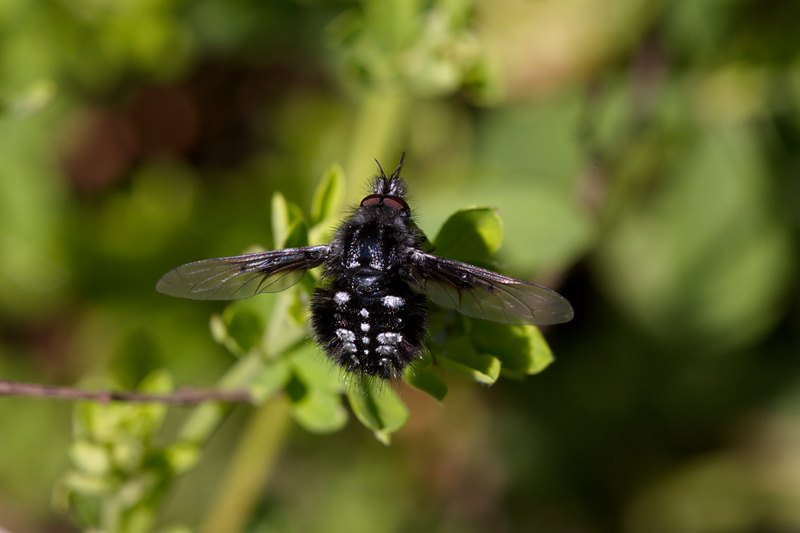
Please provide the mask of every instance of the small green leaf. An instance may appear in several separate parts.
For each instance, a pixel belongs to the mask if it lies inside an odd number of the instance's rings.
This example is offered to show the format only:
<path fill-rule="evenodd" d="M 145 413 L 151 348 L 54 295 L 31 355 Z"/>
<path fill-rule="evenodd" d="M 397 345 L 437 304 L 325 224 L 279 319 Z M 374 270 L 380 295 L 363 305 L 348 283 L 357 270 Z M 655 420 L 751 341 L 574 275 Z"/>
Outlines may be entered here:
<path fill-rule="evenodd" d="M 271 220 L 272 224 L 273 242 L 277 248 L 283 241 L 288 233 L 288 229 L 291 223 L 288 203 L 282 193 L 277 192 L 272 196 L 271 207 Z"/>
<path fill-rule="evenodd" d="M 503 224 L 495 208 L 476 207 L 461 210 L 456 212 L 447 219 L 434 240 L 436 254 L 449 258 L 470 263 L 487 263 L 501 246 L 503 239 Z"/>
<path fill-rule="evenodd" d="M 312 200 L 311 211 L 311 227 L 315 226 L 320 223 L 334 218 L 338 215 L 344 196 L 345 183 L 343 170 L 339 164 L 332 164 L 326 171 L 322 180 L 316 189 Z"/>
<path fill-rule="evenodd" d="M 130 509 L 133 514 L 144 511 L 147 512 L 146 503 L 142 501 L 146 495 L 151 494 L 157 481 L 157 477 L 153 471 L 143 471 L 138 475 L 130 477 L 117 488 L 112 497 L 113 503 L 124 509 Z M 125 531 L 143 531 L 140 529 L 125 529 Z M 130 520 L 133 516 L 127 515 L 125 520 Z"/>
<path fill-rule="evenodd" d="M 235 309 L 229 316 L 227 327 L 227 335 L 231 340 L 235 342 L 237 349 L 235 353 L 243 354 L 247 353 L 259 343 L 263 334 L 264 326 L 260 316 L 255 311 L 246 308 L 244 309 Z"/>
<path fill-rule="evenodd" d="M 498 379 L 501 368 L 501 362 L 495 357 L 477 353 L 471 342 L 466 337 L 451 337 L 444 343 L 431 343 L 430 348 L 438 365 L 454 373 L 484 384 L 492 384 Z"/>
<path fill-rule="evenodd" d="M 308 338 L 308 325 L 304 322 L 298 322 L 292 310 L 296 308 L 301 292 L 292 288 L 270 298 L 262 298 L 275 301 L 272 314 L 260 344 L 262 352 L 267 359 L 274 358 L 291 350 Z"/>
<path fill-rule="evenodd" d="M 479 353 L 489 354 L 498 358 L 502 363 L 502 373 L 511 377 L 522 377 L 526 375 L 535 374 L 545 369 L 553 360 L 552 352 L 540 331 L 535 326 L 509 325 L 475 319 L 471 333 L 471 340 Z"/>
<path fill-rule="evenodd" d="M 163 455 L 172 472 L 177 473 L 182 473 L 190 469 L 198 463 L 202 455 L 202 451 L 200 447 L 193 443 L 178 441 L 164 449 Z"/>
<path fill-rule="evenodd" d="M 289 228 L 285 239 L 281 247 L 284 248 L 292 248 L 308 246 L 309 241 L 308 236 L 308 230 L 306 222 L 302 219 L 298 219 L 291 224 Z"/>
<path fill-rule="evenodd" d="M 276 248 L 284 248 L 291 228 L 296 222 L 303 219 L 303 214 L 299 207 L 295 204 L 287 201 L 280 192 L 276 192 L 273 196 L 272 201 L 272 211 L 271 215 L 272 223 L 273 238 Z"/>
<path fill-rule="evenodd" d="M 288 363 L 289 375 L 285 385 L 285 391 L 292 404 L 292 416 L 301 426 L 310 431 L 318 433 L 326 433 L 338 430 L 346 423 L 347 413 L 342 404 L 341 395 L 342 386 L 337 375 L 332 370 L 330 363 L 321 355 L 317 346 L 311 343 L 305 343 L 286 355 L 285 359 Z"/>
<path fill-rule="evenodd" d="M 141 441 L 132 439 L 126 439 L 115 443 L 111 448 L 111 459 L 116 470 L 126 472 L 134 472 L 140 470 L 147 447 L 145 443 Z"/>
<path fill-rule="evenodd" d="M 347 422 L 347 412 L 342 403 L 340 394 L 322 391 L 317 389 L 306 390 L 302 397 L 296 398 L 290 393 L 289 397 L 292 403 L 292 416 L 298 424 L 308 431 L 316 433 L 328 433 L 340 430 Z M 291 380 L 286 390 L 291 390 Z"/>
<path fill-rule="evenodd" d="M 171 392 L 173 389 L 173 380 L 171 375 L 167 370 L 161 369 L 152 372 L 142 380 L 137 388 L 139 391 L 154 394 L 163 394 Z"/>
<path fill-rule="evenodd" d="M 527 370 L 527 374 L 534 374 L 542 371 L 554 361 L 553 355 L 549 345 L 540 331 L 538 327 L 528 327 L 527 332 L 530 344 L 532 356 L 531 363 Z"/>
<path fill-rule="evenodd" d="M 73 471 L 68 471 L 59 481 L 59 485 L 66 488 L 68 491 L 86 494 L 106 494 L 113 489 L 113 483 L 108 477 L 100 476 Z"/>
<path fill-rule="evenodd" d="M 233 302 L 224 309 L 222 314 L 213 314 L 210 321 L 210 328 L 213 339 L 224 346 L 233 354 L 237 356 L 242 356 L 260 347 L 266 329 L 265 325 L 275 311 L 277 298 L 271 297 L 262 297 Z"/>
<path fill-rule="evenodd" d="M 82 439 L 74 442 L 71 446 L 69 452 L 70 459 L 74 465 L 76 469 L 83 473 L 95 475 L 105 475 L 110 471 L 111 465 L 111 459 L 109 456 L 109 450 L 104 446 Z"/>
<path fill-rule="evenodd" d="M 343 387 L 339 375 L 333 367 L 331 362 L 323 355 L 317 345 L 311 342 L 305 342 L 287 356 L 292 368 L 293 373 L 309 386 L 337 392 L 341 392 Z"/>
<path fill-rule="evenodd" d="M 420 361 L 407 367 L 404 374 L 406 382 L 419 390 L 428 394 L 440 402 L 444 399 L 448 391 L 447 385 L 434 371 L 430 362 Z"/>
<path fill-rule="evenodd" d="M 463 357 L 459 360 L 452 359 L 445 356 L 438 356 L 437 361 L 440 366 L 458 375 L 465 377 L 482 384 L 490 385 L 495 383 L 499 376 L 501 365 L 498 359 L 491 356 L 477 354 L 467 357 Z"/>
<path fill-rule="evenodd" d="M 291 369 L 288 360 L 283 357 L 271 361 L 262 368 L 251 383 L 248 390 L 259 403 L 264 401 L 284 388 L 291 375 Z"/>
<path fill-rule="evenodd" d="M 233 350 L 238 350 L 238 346 L 233 343 L 230 347 L 227 344 L 229 337 L 227 331 L 227 326 L 221 314 L 212 314 L 209 325 L 210 327 L 212 337 L 214 341 L 225 346 L 233 353 L 239 355 L 239 352 Z"/>
<path fill-rule="evenodd" d="M 396 394 L 390 385 L 379 380 L 363 377 L 356 379 L 347 392 L 347 396 L 354 413 L 361 423 L 371 430 L 379 441 L 387 445 L 390 443 L 391 434 L 398 430 L 406 424 L 409 414 L 405 405 Z"/>
<path fill-rule="evenodd" d="M 140 405 L 132 405 L 126 404 L 118 405 L 113 403 L 103 407 L 108 407 L 107 412 L 118 426 L 119 434 L 126 433 L 129 438 L 140 440 L 150 439 L 159 429 L 167 413 L 167 404 L 151 403 Z M 167 394 L 173 390 L 173 380 L 171 375 L 167 370 L 161 369 L 153 372 L 144 378 L 137 388 L 138 391 L 150 394 Z"/>

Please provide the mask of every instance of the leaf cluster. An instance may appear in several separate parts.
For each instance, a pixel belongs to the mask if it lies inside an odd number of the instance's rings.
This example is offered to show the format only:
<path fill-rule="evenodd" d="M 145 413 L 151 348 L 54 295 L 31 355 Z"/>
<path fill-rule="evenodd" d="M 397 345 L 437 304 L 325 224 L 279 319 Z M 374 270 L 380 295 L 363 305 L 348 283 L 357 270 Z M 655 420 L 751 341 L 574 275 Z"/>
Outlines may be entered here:
<path fill-rule="evenodd" d="M 313 433 L 329 433 L 341 429 L 348 421 L 347 403 L 354 416 L 384 444 L 408 421 L 409 413 L 394 384 L 366 376 L 348 375 L 335 366 L 311 340 L 307 317 L 310 296 L 320 275 L 312 270 L 300 283 L 281 293 L 236 301 L 210 321 L 212 337 L 239 359 L 218 385 L 226 389 L 235 384 L 248 390 L 259 405 L 279 395 L 288 401 L 291 416 L 299 426 Z M 202 445 L 223 412 L 220 407 L 209 404 L 199 407 L 170 445 L 156 443 L 168 406 L 157 404 L 138 405 L 115 402 L 108 404 L 82 402 L 74 411 L 74 440 L 69 454 L 74 467 L 61 478 L 54 495 L 58 508 L 71 511 L 80 522 L 103 530 L 137 533 L 151 530 L 161 501 L 175 479 L 199 461 Z M 516 379 L 543 370 L 552 360 L 552 353 L 535 326 L 514 326 L 474 320 L 450 310 L 432 308 L 429 351 L 407 369 L 403 378 L 408 384 L 442 402 L 448 393 L 447 372 L 489 386 L 502 375 Z M 272 199 L 273 240 L 286 248 L 318 244 L 339 216 L 344 190 L 343 172 L 337 164 L 330 167 L 315 191 L 309 216 L 277 192 Z M 446 221 L 433 242 L 437 254 L 490 267 L 503 238 L 502 223 L 494 208 L 470 208 L 457 211 Z M 138 386 L 141 392 L 164 393 L 173 388 L 169 374 L 162 370 L 146 376 Z"/>
<path fill-rule="evenodd" d="M 54 490 L 54 505 L 61 510 L 71 510 L 74 516 L 81 524 L 90 525 L 100 531 L 116 531 L 130 533 L 144 533 L 151 531 L 160 509 L 160 503 L 174 478 L 196 464 L 201 454 L 200 446 L 182 438 L 166 446 L 157 444 L 157 437 L 167 412 L 167 405 L 155 403 L 145 404 L 82 402 L 76 405 L 73 416 L 74 440 L 68 452 L 73 466 L 60 480 Z M 154 372 L 143 379 L 137 390 L 144 393 L 161 394 L 172 391 L 172 379 L 164 370 Z"/>

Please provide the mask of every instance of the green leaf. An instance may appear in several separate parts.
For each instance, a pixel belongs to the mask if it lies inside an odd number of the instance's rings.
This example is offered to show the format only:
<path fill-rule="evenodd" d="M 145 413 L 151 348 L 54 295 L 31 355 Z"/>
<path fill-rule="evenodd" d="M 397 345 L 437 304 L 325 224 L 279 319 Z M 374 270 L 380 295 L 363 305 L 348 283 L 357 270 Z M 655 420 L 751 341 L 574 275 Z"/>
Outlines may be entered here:
<path fill-rule="evenodd" d="M 293 287 L 273 298 L 265 298 L 276 302 L 266 330 L 261 342 L 261 349 L 266 359 L 272 359 L 294 349 L 300 343 L 308 344 L 308 324 L 304 321 L 300 322 L 296 320 L 298 314 L 292 311 L 297 308 L 301 293 Z"/>
<path fill-rule="evenodd" d="M 341 395 L 342 386 L 337 374 L 333 372 L 330 364 L 313 343 L 306 343 L 287 355 L 285 359 L 289 362 L 290 374 L 285 386 L 286 393 L 292 404 L 292 416 L 301 426 L 310 431 L 318 433 L 325 433 L 339 430 L 347 421 L 347 412 L 342 404 Z"/>
<path fill-rule="evenodd" d="M 173 389 L 173 380 L 171 374 L 166 370 L 162 369 L 154 371 L 143 379 L 137 388 L 139 391 L 154 394 L 165 394 L 171 392 Z"/>
<path fill-rule="evenodd" d="M 515 326 L 518 327 L 524 327 L 529 338 L 531 350 L 533 356 L 530 365 L 527 370 L 527 374 L 535 374 L 540 372 L 550 365 L 555 360 L 549 345 L 538 327 Z"/>
<path fill-rule="evenodd" d="M 242 356 L 255 349 L 263 349 L 262 344 L 267 332 L 266 324 L 276 320 L 275 315 L 280 313 L 282 309 L 278 303 L 279 299 L 272 295 L 236 301 L 227 306 L 221 314 L 212 315 L 210 322 L 210 328 L 213 339 L 224 346 L 233 354 L 237 356 Z"/>
<path fill-rule="evenodd" d="M 276 192 L 273 196 L 272 201 L 272 211 L 271 215 L 272 223 L 273 240 L 276 248 L 284 248 L 292 227 L 296 222 L 304 219 L 301 209 L 294 203 L 288 202 L 280 192 Z"/>
<path fill-rule="evenodd" d="M 495 208 L 481 207 L 476 207 L 457 211 L 447 219 L 434 240 L 436 254 L 445 257 L 470 263 L 487 263 L 501 246 L 503 239 L 503 227 L 502 222 Z"/>
<path fill-rule="evenodd" d="M 340 165 L 336 164 L 332 164 L 326 171 L 322 180 L 316 189 L 312 200 L 311 211 L 311 225 L 312 227 L 330 219 L 337 217 L 344 197 L 345 184 L 343 171 Z"/>
<path fill-rule="evenodd" d="M 225 346 L 230 351 L 236 355 L 241 355 L 240 349 L 236 343 L 228 335 L 226 322 L 221 314 L 215 314 L 211 316 L 209 325 L 212 337 L 214 341 Z"/>
<path fill-rule="evenodd" d="M 160 427 L 167 412 L 167 406 L 158 403 L 135 404 L 120 402 L 113 402 L 106 404 L 88 401 L 77 403 L 73 416 L 73 425 L 76 438 L 86 438 L 96 443 L 117 445 L 124 440 L 146 440 L 151 438 Z M 163 369 L 153 372 L 143 379 L 137 390 L 152 394 L 164 394 L 172 391 L 172 380 L 170 374 Z"/>
<path fill-rule="evenodd" d="M 387 445 L 390 443 L 391 434 L 395 432 L 405 425 L 408 419 L 408 411 L 405 405 L 396 394 L 389 384 L 377 379 L 371 379 L 367 377 L 356 378 L 347 392 L 347 396 L 354 413 L 364 426 L 371 430 L 379 441 Z"/>
<path fill-rule="evenodd" d="M 163 450 L 163 455 L 172 472 L 177 473 L 182 473 L 187 471 L 196 465 L 202 457 L 202 451 L 201 447 L 194 443 L 180 441 L 172 444 Z"/>
<path fill-rule="evenodd" d="M 286 387 L 286 392 L 292 404 L 292 418 L 305 429 L 315 433 L 327 433 L 336 431 L 342 428 L 347 420 L 347 413 L 342 404 L 341 395 L 337 392 L 333 392 L 315 388 L 309 388 L 295 376 L 291 377 Z"/>
<path fill-rule="evenodd" d="M 498 379 L 501 368 L 501 362 L 495 357 L 477 353 L 469 339 L 465 337 L 450 337 L 445 343 L 431 343 L 430 348 L 437 364 L 454 373 L 484 384 L 492 384 Z"/>
<path fill-rule="evenodd" d="M 111 470 L 111 460 L 109 456 L 109 450 L 104 446 L 82 439 L 74 442 L 70 448 L 69 453 L 70 459 L 77 470 L 87 474 L 96 475 L 105 475 Z"/>
<path fill-rule="evenodd" d="M 290 359 L 289 360 L 294 374 L 310 386 L 320 388 L 331 391 L 341 392 L 343 388 L 338 372 L 334 368 L 329 360 L 321 352 L 317 345 L 309 341 L 303 344 L 286 356 Z"/>
<path fill-rule="evenodd" d="M 437 356 L 437 362 L 442 368 L 482 384 L 490 385 L 495 383 L 499 376 L 501 368 L 499 360 L 494 357 L 480 354 L 474 354 L 476 355 L 464 356 L 457 360 L 444 356 Z"/>
<path fill-rule="evenodd" d="M 285 356 L 266 363 L 258 373 L 249 386 L 249 390 L 256 400 L 260 402 L 264 401 L 284 388 L 291 375 L 291 368 L 289 362 Z"/>
<path fill-rule="evenodd" d="M 541 372 L 553 361 L 552 353 L 547 343 L 539 330 L 535 326 L 515 325 L 509 325 L 480 320 L 474 320 L 471 335 L 471 340 L 479 353 L 492 355 L 502 362 L 502 374 L 513 377 L 520 377 Z"/>
<path fill-rule="evenodd" d="M 113 445 L 110 450 L 114 467 L 117 471 L 128 472 L 136 472 L 141 468 L 144 457 L 149 447 L 147 441 L 143 441 L 134 439 L 125 439 L 118 442 Z"/>
<path fill-rule="evenodd" d="M 428 394 L 440 402 L 444 399 L 448 391 L 446 383 L 437 375 L 432 366 L 431 361 L 420 360 L 406 368 L 404 375 L 406 382 L 419 390 Z"/>
<path fill-rule="evenodd" d="M 84 494 L 105 494 L 112 490 L 113 486 L 112 482 L 109 478 L 75 471 L 68 471 L 59 481 L 60 488 L 66 488 L 67 490 Z"/>
<path fill-rule="evenodd" d="M 288 229 L 286 236 L 281 247 L 284 248 L 292 248 L 308 246 L 309 240 L 307 223 L 302 219 L 298 219 L 292 223 Z"/>
<path fill-rule="evenodd" d="M 229 316 L 226 330 L 228 338 L 235 343 L 237 350 L 233 352 L 241 354 L 247 353 L 259 343 L 264 331 L 264 325 L 259 315 L 251 309 L 243 309 L 234 309 L 229 314 L 227 308 L 225 314 Z"/>

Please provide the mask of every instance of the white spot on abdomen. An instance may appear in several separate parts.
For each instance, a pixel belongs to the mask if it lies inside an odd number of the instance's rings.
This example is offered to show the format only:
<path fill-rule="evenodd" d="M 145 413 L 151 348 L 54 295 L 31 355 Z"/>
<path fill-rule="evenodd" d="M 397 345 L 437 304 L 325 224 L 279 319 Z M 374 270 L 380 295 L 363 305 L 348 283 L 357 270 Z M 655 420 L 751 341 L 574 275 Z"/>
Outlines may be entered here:
<path fill-rule="evenodd" d="M 359 314 L 363 317 L 366 318 L 370 317 L 369 316 L 369 312 L 367 309 L 363 308 L 362 308 Z"/>
<path fill-rule="evenodd" d="M 363 332 L 368 332 L 370 329 L 370 324 L 365 322 L 360 324 L 360 327 Z"/>
<path fill-rule="evenodd" d="M 405 301 L 404 299 L 400 297 L 387 295 L 387 296 L 382 297 L 382 301 L 383 305 L 391 309 L 396 309 L 404 305 Z"/>
<path fill-rule="evenodd" d="M 381 333 L 377 335 L 377 340 L 380 344 L 384 345 L 395 344 L 402 342 L 402 335 L 398 333 L 392 332 L 387 332 L 385 333 Z"/>
<path fill-rule="evenodd" d="M 343 341 L 351 343 L 355 341 L 355 335 L 352 331 L 342 328 L 335 331 L 336 336 Z"/>
<path fill-rule="evenodd" d="M 342 306 L 347 303 L 350 299 L 350 295 L 347 293 L 343 291 L 338 291 L 334 296 L 334 302 L 340 306 Z"/>
<path fill-rule="evenodd" d="M 386 345 L 380 345 L 375 350 L 378 354 L 386 357 L 391 356 L 396 354 L 398 352 L 394 346 Z"/>

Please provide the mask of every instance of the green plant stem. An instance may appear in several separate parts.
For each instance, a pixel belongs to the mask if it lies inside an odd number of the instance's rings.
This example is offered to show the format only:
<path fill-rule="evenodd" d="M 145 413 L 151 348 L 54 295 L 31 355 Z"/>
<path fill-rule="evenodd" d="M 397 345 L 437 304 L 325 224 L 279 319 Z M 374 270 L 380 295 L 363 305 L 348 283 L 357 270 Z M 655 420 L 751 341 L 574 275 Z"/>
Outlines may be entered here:
<path fill-rule="evenodd" d="M 257 409 L 252 415 L 235 451 L 227 472 L 218 490 L 218 495 L 201 530 L 205 533 L 224 533 L 241 530 L 245 524 L 265 482 L 270 476 L 284 444 L 290 420 L 290 404 L 284 396 L 276 396 Z"/>

